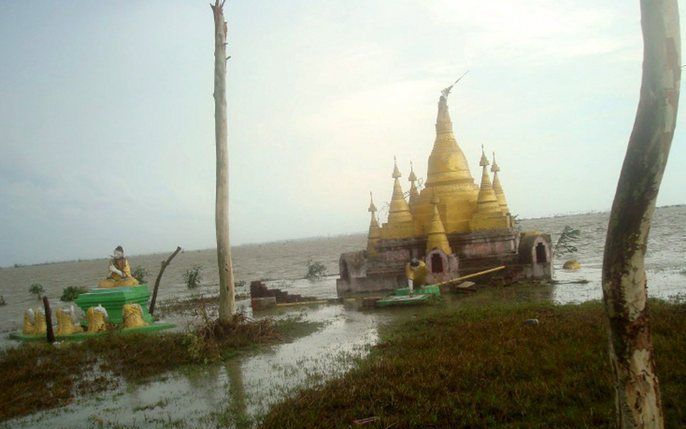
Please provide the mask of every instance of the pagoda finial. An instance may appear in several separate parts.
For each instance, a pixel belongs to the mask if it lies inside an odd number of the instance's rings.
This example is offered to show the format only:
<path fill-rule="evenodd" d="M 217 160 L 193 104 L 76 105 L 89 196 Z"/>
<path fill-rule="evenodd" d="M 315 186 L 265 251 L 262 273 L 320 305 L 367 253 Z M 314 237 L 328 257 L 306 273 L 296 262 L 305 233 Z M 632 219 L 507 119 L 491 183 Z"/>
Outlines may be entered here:
<path fill-rule="evenodd" d="M 500 169 L 496 162 L 495 153 L 493 153 L 493 164 L 491 170 L 493 173 L 493 189 L 495 193 L 500 207 L 503 213 L 509 213 L 509 208 L 507 202 L 500 180 L 499 175 Z"/>
<path fill-rule="evenodd" d="M 482 154 L 479 165 L 483 167 L 485 167 L 489 165 L 489 162 L 485 154 L 484 146 L 482 144 L 481 146 L 482 150 Z"/>
<path fill-rule="evenodd" d="M 397 160 L 395 156 L 394 157 L 394 168 L 392 176 L 392 178 L 400 178 L 401 176 L 401 174 L 398 168 L 397 164 Z"/>
<path fill-rule="evenodd" d="M 493 161 L 491 169 L 491 172 L 496 173 L 500 171 L 500 169 L 496 162 L 495 152 L 493 152 Z"/>
<path fill-rule="evenodd" d="M 408 179 L 410 182 L 414 182 L 418 179 L 417 178 L 413 170 L 413 164 L 411 160 L 410 162 L 410 166 L 411 168 L 410 173 L 408 177 Z"/>
<path fill-rule="evenodd" d="M 370 204 L 368 210 L 369 212 L 373 213 L 377 211 L 377 209 L 373 201 L 373 196 L 371 191 L 369 192 L 370 196 Z"/>

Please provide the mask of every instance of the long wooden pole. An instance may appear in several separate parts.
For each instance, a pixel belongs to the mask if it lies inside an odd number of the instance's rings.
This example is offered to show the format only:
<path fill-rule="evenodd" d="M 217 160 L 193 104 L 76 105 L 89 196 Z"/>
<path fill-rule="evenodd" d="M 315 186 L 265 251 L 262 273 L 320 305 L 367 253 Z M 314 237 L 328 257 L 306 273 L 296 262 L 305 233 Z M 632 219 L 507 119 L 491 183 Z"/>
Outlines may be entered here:
<path fill-rule="evenodd" d="M 48 343 L 55 343 L 55 336 L 52 324 L 52 314 L 48 298 L 43 296 L 42 300 L 43 302 L 45 315 L 46 327 L 46 335 Z"/>
<path fill-rule="evenodd" d="M 164 272 L 166 268 L 170 263 L 173 258 L 182 250 L 180 246 L 177 246 L 176 250 L 164 261 L 162 261 L 160 270 L 156 278 L 155 282 L 152 296 L 151 301 L 149 307 L 149 313 L 152 315 L 154 311 L 156 300 L 157 295 L 161 279 Z"/>
<path fill-rule="evenodd" d="M 506 266 L 499 266 L 490 269 L 475 273 L 474 273 L 456 278 L 443 282 L 437 284 L 434 286 L 444 286 L 452 284 L 469 279 L 477 277 L 483 275 L 495 272 L 500 271 L 506 268 Z"/>
<path fill-rule="evenodd" d="M 213 12 L 215 36 L 214 67 L 215 132 L 216 146 L 216 177 L 215 218 L 219 280 L 219 321 L 229 324 L 235 311 L 235 288 L 233 274 L 229 236 L 229 209 L 228 160 L 228 138 L 226 88 L 226 64 L 228 59 L 226 55 L 227 25 L 223 12 L 224 1 L 215 0 L 215 2 L 211 7 Z"/>
<path fill-rule="evenodd" d="M 640 0 L 644 47 L 642 83 L 638 108 L 611 211 L 604 252 L 602 283 L 605 309 L 609 322 L 609 352 L 615 387 L 618 426 L 622 428 L 662 428 L 664 424 L 659 383 L 656 375 L 647 299 L 647 281 L 644 262 L 652 216 L 675 129 L 680 88 L 681 60 L 679 17 L 677 0 Z"/>

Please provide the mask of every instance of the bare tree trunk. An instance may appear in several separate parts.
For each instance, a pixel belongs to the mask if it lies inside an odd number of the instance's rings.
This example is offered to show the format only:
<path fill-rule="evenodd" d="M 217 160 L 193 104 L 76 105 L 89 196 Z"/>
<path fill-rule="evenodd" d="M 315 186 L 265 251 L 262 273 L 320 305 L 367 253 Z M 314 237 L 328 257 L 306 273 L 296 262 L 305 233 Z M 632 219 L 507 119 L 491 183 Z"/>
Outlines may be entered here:
<path fill-rule="evenodd" d="M 643 73 L 639 104 L 633 129 L 621 173 L 610 217 L 605 247 L 602 282 L 605 307 L 609 322 L 609 349 L 615 384 L 618 422 L 620 428 L 663 428 L 663 419 L 659 383 L 656 375 L 647 303 L 647 284 L 644 261 L 651 220 L 674 132 L 678 104 L 680 80 L 680 39 L 677 0 L 640 0 L 644 46 Z"/>
<path fill-rule="evenodd" d="M 214 18 L 215 40 L 214 65 L 215 132 L 216 142 L 216 189 L 215 214 L 217 245 L 217 250 L 220 290 L 219 297 L 219 319 L 223 322 L 229 322 L 235 310 L 235 301 L 234 284 L 229 234 L 228 183 L 228 152 L 227 143 L 228 137 L 226 103 L 226 64 L 227 60 L 226 53 L 227 26 L 223 12 L 224 1 L 215 0 L 215 4 L 211 5 Z"/>
<path fill-rule="evenodd" d="M 161 262 L 161 267 L 159 272 L 156 278 L 151 299 L 149 306 L 149 311 L 150 315 L 153 315 L 156 302 L 157 295 L 161 280 L 163 274 L 166 268 L 171 262 L 174 257 L 182 250 L 180 246 L 177 246 L 176 250 L 164 261 Z"/>

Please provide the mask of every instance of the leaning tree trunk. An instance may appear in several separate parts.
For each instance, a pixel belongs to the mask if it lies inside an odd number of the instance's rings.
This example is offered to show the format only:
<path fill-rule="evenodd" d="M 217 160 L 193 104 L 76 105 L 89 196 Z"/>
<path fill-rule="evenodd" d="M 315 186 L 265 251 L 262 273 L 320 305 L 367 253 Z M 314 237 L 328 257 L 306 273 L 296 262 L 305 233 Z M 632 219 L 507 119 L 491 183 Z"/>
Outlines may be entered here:
<path fill-rule="evenodd" d="M 234 283 L 229 236 L 228 189 L 228 153 L 227 142 L 228 138 L 226 104 L 226 64 L 227 60 L 226 53 L 227 26 L 223 13 L 224 1 L 215 0 L 215 4 L 211 5 L 214 17 L 215 39 L 214 64 L 215 133 L 216 141 L 216 190 L 215 213 L 218 265 L 220 290 L 219 297 L 219 319 L 223 322 L 229 322 L 235 310 L 235 304 Z"/>
<path fill-rule="evenodd" d="M 644 49 L 642 82 L 637 113 L 618 184 L 609 222 L 604 254 L 602 283 L 605 308 L 609 321 L 609 349 L 615 384 L 618 423 L 620 428 L 663 428 L 663 418 L 659 385 L 655 369 L 647 303 L 647 288 L 644 260 L 650 226 L 675 127 L 680 85 L 680 39 L 677 0 L 641 0 L 641 9 Z"/>

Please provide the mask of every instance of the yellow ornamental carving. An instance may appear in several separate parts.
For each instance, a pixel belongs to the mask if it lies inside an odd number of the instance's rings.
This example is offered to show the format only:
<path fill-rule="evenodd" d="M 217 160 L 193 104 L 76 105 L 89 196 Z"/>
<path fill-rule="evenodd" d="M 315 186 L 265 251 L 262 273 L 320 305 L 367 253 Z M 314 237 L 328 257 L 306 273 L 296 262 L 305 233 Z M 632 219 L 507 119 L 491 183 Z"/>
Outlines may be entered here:
<path fill-rule="evenodd" d="M 83 331 L 82 327 L 78 325 L 75 315 L 74 307 L 72 305 L 69 309 L 65 309 L 61 308 L 57 309 L 55 313 L 57 321 L 57 330 L 56 335 L 61 336 L 65 336 L 70 335 L 74 333 L 79 333 Z"/>
<path fill-rule="evenodd" d="M 107 330 L 106 320 L 108 316 L 106 309 L 100 305 L 88 308 L 86 315 L 88 326 L 88 333 L 92 333 L 103 332 Z"/>
<path fill-rule="evenodd" d="M 124 328 L 134 328 L 147 326 L 148 324 L 143 318 L 142 314 L 142 309 L 140 304 L 135 303 L 131 304 L 125 304 L 122 309 L 123 323 Z"/>

